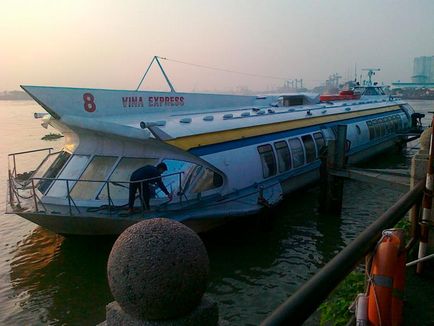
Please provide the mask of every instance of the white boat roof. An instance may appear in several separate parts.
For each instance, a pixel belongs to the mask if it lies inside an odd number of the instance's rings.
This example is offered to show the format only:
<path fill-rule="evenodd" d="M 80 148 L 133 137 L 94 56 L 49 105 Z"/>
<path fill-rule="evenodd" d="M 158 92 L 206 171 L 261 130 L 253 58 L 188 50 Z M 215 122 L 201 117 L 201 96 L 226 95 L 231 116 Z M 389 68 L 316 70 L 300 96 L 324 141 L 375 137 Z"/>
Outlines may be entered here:
<path fill-rule="evenodd" d="M 276 94 L 260 96 L 249 96 L 164 92 L 127 91 L 92 89 L 29 86 L 21 86 L 28 93 L 55 118 L 73 129 L 78 128 L 138 139 L 145 139 L 155 137 L 166 140 L 195 136 L 211 133 L 277 124 L 289 121 L 298 121 L 317 118 L 379 108 L 399 104 L 398 100 L 391 100 L 386 96 L 379 96 L 367 99 L 349 100 L 319 103 L 318 94 L 306 93 Z M 286 107 L 277 106 L 279 100 L 286 97 L 291 98 L 303 98 L 304 105 L 298 105 Z M 89 107 L 88 111 L 85 106 L 87 99 Z"/>

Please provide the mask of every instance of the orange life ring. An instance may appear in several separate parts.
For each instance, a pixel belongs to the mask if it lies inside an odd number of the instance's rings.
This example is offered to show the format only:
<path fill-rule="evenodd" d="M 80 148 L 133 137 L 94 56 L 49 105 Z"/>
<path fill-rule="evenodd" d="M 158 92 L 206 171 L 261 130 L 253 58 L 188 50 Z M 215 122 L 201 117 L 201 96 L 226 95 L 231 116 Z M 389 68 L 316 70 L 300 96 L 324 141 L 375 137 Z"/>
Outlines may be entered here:
<path fill-rule="evenodd" d="M 375 252 L 370 273 L 370 278 L 368 306 L 368 319 L 371 325 L 382 326 L 398 325 L 402 318 L 402 300 L 395 296 L 394 289 L 395 287 L 395 292 L 402 291 L 404 286 L 405 260 L 405 255 L 400 253 L 404 242 L 401 230 L 384 230 L 382 239 Z"/>

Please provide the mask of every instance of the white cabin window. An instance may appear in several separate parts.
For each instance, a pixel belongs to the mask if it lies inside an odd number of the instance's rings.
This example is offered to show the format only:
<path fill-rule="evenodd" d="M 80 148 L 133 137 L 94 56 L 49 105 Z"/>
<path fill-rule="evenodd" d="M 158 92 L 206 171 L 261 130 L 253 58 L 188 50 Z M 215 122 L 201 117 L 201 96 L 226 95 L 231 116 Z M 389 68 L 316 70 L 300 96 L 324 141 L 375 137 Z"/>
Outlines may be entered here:
<path fill-rule="evenodd" d="M 223 183 L 223 178 L 219 174 L 215 172 L 210 169 L 197 165 L 191 171 L 191 183 L 190 181 L 191 187 L 190 192 L 194 193 L 205 192 L 205 191 L 220 187 Z M 186 178 L 190 177 L 188 172 Z"/>
<path fill-rule="evenodd" d="M 313 162 L 316 158 L 316 151 L 315 144 L 311 135 L 305 135 L 301 137 L 305 148 L 306 154 L 306 159 L 307 163 Z"/>
<path fill-rule="evenodd" d="M 317 156 L 319 156 L 322 149 L 325 145 L 325 140 L 323 134 L 320 132 L 315 132 L 313 135 L 315 143 L 316 143 L 317 152 Z"/>
<path fill-rule="evenodd" d="M 380 118 L 379 120 L 380 124 L 380 134 L 382 138 L 386 133 L 386 126 L 384 118 Z"/>
<path fill-rule="evenodd" d="M 162 181 L 170 192 L 179 192 L 180 181 L 183 193 L 200 193 L 220 187 L 223 183 L 223 179 L 221 175 L 210 169 L 193 163 L 184 161 L 167 159 L 167 160 L 162 161 L 167 165 L 168 169 L 162 176 L 163 176 Z M 155 194 L 159 199 L 160 197 L 164 198 L 165 194 L 159 189 L 155 189 Z M 175 175 L 164 177 L 164 175 L 169 175 L 174 173 L 182 173 Z"/>
<path fill-rule="evenodd" d="M 381 120 L 377 119 L 373 121 L 375 128 L 375 136 L 376 138 L 381 137 L 381 126 L 380 121 Z"/>
<path fill-rule="evenodd" d="M 398 115 L 394 115 L 393 118 L 394 127 L 395 131 L 399 130 L 400 128 L 400 119 Z"/>
<path fill-rule="evenodd" d="M 373 121 L 368 121 L 366 122 L 368 127 L 369 132 L 369 136 L 370 140 L 374 139 L 375 137 L 375 128 L 372 122 Z"/>
<path fill-rule="evenodd" d="M 71 156 L 71 154 L 63 151 L 64 152 L 50 154 L 44 162 L 35 173 L 34 177 L 39 177 L 51 179 L 51 178 L 55 178 L 60 171 Z M 37 180 L 38 189 L 41 193 L 45 193 L 45 192 L 53 182 L 55 180 Z"/>
<path fill-rule="evenodd" d="M 284 172 L 290 169 L 291 167 L 291 158 L 289 149 L 286 141 L 278 141 L 280 142 L 275 142 L 274 145 L 276 150 L 278 163 L 279 172 Z"/>
<path fill-rule="evenodd" d="M 111 199 L 128 199 L 129 193 L 129 181 L 132 173 L 141 167 L 148 165 L 155 165 L 158 161 L 158 159 L 152 158 L 130 158 L 124 157 L 118 164 L 109 178 L 110 182 L 109 190 Z M 96 198 L 101 200 L 108 199 L 107 185 L 105 185 L 101 192 Z"/>
<path fill-rule="evenodd" d="M 169 192 L 178 193 L 180 190 L 180 185 L 183 192 L 186 192 L 189 188 L 191 184 L 191 173 L 197 165 L 193 163 L 185 161 L 179 160 L 175 160 L 167 159 L 162 161 L 167 165 L 168 170 L 162 174 L 162 180 Z M 155 188 L 155 197 L 160 198 L 164 198 L 167 196 L 159 188 Z M 168 174 L 170 176 L 164 176 Z"/>
<path fill-rule="evenodd" d="M 77 179 L 80 177 L 81 173 L 89 161 L 90 155 L 73 155 L 63 170 L 57 178 L 58 179 L 68 179 L 68 183 L 66 180 L 56 180 L 46 195 L 48 196 L 66 198 L 67 194 L 67 187 L 69 187 L 70 191 L 75 183 L 75 181 L 69 179 Z"/>
<path fill-rule="evenodd" d="M 386 126 L 386 134 L 391 134 L 393 131 L 393 126 L 392 117 L 390 116 L 386 117 L 385 116 Z"/>
<path fill-rule="evenodd" d="M 291 150 L 292 156 L 293 167 L 296 168 L 301 166 L 305 163 L 303 147 L 301 141 L 297 138 L 291 138 L 293 139 L 289 139 L 289 145 Z"/>
<path fill-rule="evenodd" d="M 262 145 L 257 148 L 261 159 L 263 174 L 263 178 L 267 178 L 276 174 L 276 161 L 272 146 L 269 144 L 265 144 L 267 145 Z"/>
<path fill-rule="evenodd" d="M 102 181 L 106 179 L 111 171 L 113 166 L 117 162 L 117 157 L 111 156 L 94 156 L 94 157 L 85 170 L 81 176 L 79 180 L 100 180 Z M 95 199 L 95 192 L 103 186 L 104 182 L 77 181 L 74 187 L 71 192 L 71 196 L 73 199 L 86 200 Z"/>

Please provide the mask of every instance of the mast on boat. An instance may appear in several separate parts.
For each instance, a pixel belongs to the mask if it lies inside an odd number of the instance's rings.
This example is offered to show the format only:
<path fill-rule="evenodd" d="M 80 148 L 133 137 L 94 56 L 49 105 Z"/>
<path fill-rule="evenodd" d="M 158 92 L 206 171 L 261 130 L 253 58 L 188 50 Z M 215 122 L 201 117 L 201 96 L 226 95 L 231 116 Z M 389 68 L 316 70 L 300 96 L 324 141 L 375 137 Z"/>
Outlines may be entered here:
<path fill-rule="evenodd" d="M 176 93 L 176 92 L 173 86 L 163 68 L 159 60 L 159 58 L 165 60 L 166 58 L 155 56 L 154 56 L 152 60 L 144 74 L 139 84 L 136 89 L 136 91 L 138 91 L 147 74 L 151 67 L 154 62 L 155 61 L 156 61 L 167 83 L 171 91 L 171 92 Z"/>

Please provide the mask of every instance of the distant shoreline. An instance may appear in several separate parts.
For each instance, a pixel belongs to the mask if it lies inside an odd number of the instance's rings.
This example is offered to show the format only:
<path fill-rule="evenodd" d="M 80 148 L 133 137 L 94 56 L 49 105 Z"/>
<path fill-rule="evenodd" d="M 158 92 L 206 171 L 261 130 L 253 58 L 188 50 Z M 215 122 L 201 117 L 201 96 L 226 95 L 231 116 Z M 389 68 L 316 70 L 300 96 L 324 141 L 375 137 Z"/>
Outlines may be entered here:
<path fill-rule="evenodd" d="M 26 93 L 22 91 L 3 91 L 5 92 L 0 92 L 0 102 L 1 100 L 6 101 L 15 101 L 28 100 L 32 100 L 32 98 Z"/>
<path fill-rule="evenodd" d="M 16 98 L 6 98 L 0 97 L 0 101 L 30 101 L 33 99 L 29 98 L 22 98 L 24 99 Z"/>

